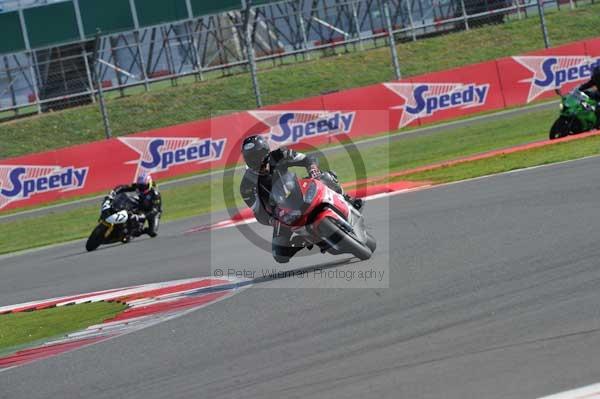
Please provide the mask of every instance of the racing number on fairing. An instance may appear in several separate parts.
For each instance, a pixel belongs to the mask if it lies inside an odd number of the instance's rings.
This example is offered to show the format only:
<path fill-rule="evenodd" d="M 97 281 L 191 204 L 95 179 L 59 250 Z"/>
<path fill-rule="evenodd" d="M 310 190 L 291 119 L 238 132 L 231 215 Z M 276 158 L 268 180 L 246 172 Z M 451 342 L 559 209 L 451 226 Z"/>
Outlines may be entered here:
<path fill-rule="evenodd" d="M 116 218 L 115 221 L 117 224 L 123 222 L 126 218 L 125 214 L 119 213 Z"/>

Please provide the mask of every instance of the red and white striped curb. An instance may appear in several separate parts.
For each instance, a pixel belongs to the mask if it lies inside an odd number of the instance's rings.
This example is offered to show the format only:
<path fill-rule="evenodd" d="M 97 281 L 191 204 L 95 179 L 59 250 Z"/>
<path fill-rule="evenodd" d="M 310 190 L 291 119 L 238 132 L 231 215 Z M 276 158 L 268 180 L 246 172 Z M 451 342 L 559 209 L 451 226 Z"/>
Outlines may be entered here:
<path fill-rule="evenodd" d="M 167 321 L 234 295 L 244 288 L 249 286 L 251 282 L 247 280 L 228 278 L 212 278 L 206 277 L 143 285 L 50 299 L 23 304 L 0 307 L 0 314 L 24 312 L 84 303 L 99 302 L 121 302 L 127 305 L 127 309 L 111 319 L 58 339 L 54 339 L 37 346 L 21 350 L 0 358 L 0 371 L 2 371 L 83 347 Z"/>

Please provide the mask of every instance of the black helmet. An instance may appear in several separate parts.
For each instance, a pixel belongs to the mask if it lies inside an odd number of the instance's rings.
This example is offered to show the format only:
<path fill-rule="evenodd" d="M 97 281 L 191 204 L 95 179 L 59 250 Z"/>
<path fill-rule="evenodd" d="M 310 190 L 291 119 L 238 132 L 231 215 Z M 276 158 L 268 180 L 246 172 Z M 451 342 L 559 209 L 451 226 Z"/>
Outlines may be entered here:
<path fill-rule="evenodd" d="M 242 148 L 242 152 L 245 162 L 249 168 L 258 172 L 261 168 L 266 159 L 270 152 L 270 148 L 268 142 L 264 137 L 260 136 L 250 136 L 243 141 Z"/>
<path fill-rule="evenodd" d="M 141 173 L 136 179 L 136 181 L 134 182 L 137 186 L 138 190 L 144 194 L 147 194 L 154 185 L 154 183 L 152 177 L 149 173 Z"/>

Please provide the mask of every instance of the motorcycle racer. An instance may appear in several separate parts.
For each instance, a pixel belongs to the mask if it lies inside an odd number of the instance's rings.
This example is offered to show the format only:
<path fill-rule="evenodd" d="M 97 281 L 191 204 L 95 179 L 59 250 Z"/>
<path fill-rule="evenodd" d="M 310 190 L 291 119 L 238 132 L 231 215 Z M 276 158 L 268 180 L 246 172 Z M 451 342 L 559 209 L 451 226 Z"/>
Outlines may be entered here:
<path fill-rule="evenodd" d="M 242 152 L 247 168 L 241 183 L 240 190 L 243 199 L 247 206 L 252 209 L 257 220 L 260 224 L 273 226 L 272 249 L 272 255 L 277 263 L 287 263 L 299 251 L 305 248 L 311 249 L 312 247 L 305 244 L 304 240 L 299 237 L 292 238 L 292 232 L 288 227 L 284 226 L 272 217 L 273 209 L 268 200 L 273 181 L 273 175 L 276 170 L 284 172 L 290 167 L 298 166 L 306 168 L 310 177 L 320 180 L 336 192 L 343 194 L 343 190 L 339 184 L 337 177 L 333 172 L 322 172 L 318 166 L 317 158 L 283 147 L 271 151 L 268 142 L 264 137 L 255 135 L 244 139 L 242 146 Z M 357 209 L 361 209 L 363 202 L 359 199 L 354 199 L 347 195 L 343 197 Z"/>
<path fill-rule="evenodd" d="M 136 236 L 143 234 L 147 234 L 151 237 L 156 237 L 158 233 L 159 224 L 162 211 L 162 202 L 161 195 L 157 188 L 156 184 L 153 180 L 150 174 L 142 173 L 136 179 L 133 184 L 127 185 L 121 185 L 114 188 L 106 198 L 113 200 L 117 194 L 128 192 L 137 192 L 140 198 L 140 206 L 139 211 L 142 213 L 132 215 L 132 222 L 138 222 L 143 223 L 146 219 L 149 225 L 140 232 L 133 229 L 132 234 Z"/>
<path fill-rule="evenodd" d="M 590 80 L 583 84 L 579 86 L 579 90 L 583 91 L 592 99 L 598 102 L 595 111 L 599 121 L 600 121 L 600 65 L 593 67 Z M 589 90 L 594 88 L 596 90 Z"/>
<path fill-rule="evenodd" d="M 579 90 L 584 91 L 589 95 L 596 101 L 600 101 L 600 66 L 595 66 L 592 71 L 590 80 L 583 84 L 579 86 Z M 594 88 L 597 90 L 591 91 L 588 90 Z"/>

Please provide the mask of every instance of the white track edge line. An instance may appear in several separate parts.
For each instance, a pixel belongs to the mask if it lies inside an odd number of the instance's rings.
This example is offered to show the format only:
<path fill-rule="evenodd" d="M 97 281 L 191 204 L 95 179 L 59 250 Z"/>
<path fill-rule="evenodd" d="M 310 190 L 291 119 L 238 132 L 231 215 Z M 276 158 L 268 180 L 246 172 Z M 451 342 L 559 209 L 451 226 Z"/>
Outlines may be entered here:
<path fill-rule="evenodd" d="M 596 399 L 600 398 L 600 383 L 598 383 L 567 391 L 562 392 L 548 396 L 543 397 L 538 399 L 541 399 Z"/>

